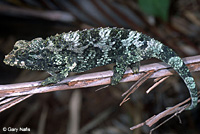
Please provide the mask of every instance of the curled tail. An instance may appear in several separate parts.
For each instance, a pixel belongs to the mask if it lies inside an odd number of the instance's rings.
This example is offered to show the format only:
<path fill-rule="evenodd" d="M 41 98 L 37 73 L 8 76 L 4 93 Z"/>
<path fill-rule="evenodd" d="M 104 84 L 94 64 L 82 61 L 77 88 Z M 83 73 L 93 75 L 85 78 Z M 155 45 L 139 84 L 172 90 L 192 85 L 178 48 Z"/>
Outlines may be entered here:
<path fill-rule="evenodd" d="M 149 54 L 149 58 L 153 57 L 159 59 L 168 64 L 179 74 L 184 81 L 189 91 L 191 98 L 191 105 L 186 109 L 189 110 L 190 110 L 196 107 L 198 102 L 198 98 L 196 85 L 194 79 L 191 75 L 189 70 L 183 61 L 172 49 L 153 39 L 150 39 L 152 40 L 148 42 L 147 49 L 146 49 Z"/>

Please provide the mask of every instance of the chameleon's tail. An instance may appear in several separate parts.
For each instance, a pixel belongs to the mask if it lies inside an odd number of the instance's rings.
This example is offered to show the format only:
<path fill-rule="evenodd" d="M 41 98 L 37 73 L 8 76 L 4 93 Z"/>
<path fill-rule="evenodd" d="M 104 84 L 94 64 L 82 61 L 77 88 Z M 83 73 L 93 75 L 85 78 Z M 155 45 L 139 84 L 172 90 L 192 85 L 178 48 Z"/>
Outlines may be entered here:
<path fill-rule="evenodd" d="M 193 78 L 190 73 L 189 69 L 187 67 L 184 63 L 183 61 L 173 50 L 159 42 L 156 42 L 158 46 L 156 46 L 156 50 L 151 49 L 153 54 L 152 53 L 151 57 L 154 57 L 163 61 L 170 65 L 181 77 L 184 81 L 189 90 L 189 91 L 191 98 L 191 105 L 186 109 L 189 110 L 190 110 L 196 107 L 198 99 L 197 90 L 195 82 Z M 160 46 L 162 47 L 157 47 Z"/>

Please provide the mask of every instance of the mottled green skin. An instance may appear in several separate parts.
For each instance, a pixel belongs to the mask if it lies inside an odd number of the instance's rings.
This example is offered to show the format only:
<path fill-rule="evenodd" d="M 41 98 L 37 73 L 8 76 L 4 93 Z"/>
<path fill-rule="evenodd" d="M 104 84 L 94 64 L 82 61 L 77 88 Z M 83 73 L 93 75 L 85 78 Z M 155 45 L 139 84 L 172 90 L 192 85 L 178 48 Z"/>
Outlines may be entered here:
<path fill-rule="evenodd" d="M 197 104 L 197 91 L 195 82 L 188 69 L 184 63 L 178 55 L 171 49 L 156 40 L 138 32 L 127 29 L 119 28 L 98 28 L 94 29 L 58 34 L 45 39 L 39 38 L 34 39 L 30 41 L 21 40 L 16 42 L 12 51 L 5 57 L 4 62 L 12 66 L 16 66 L 22 68 L 36 70 L 44 70 L 51 74 L 52 76 L 48 78 L 41 83 L 43 85 L 47 85 L 52 83 L 56 83 L 62 80 L 67 77 L 69 72 L 83 72 L 98 66 L 106 65 L 112 63 L 116 64 L 113 69 L 114 73 L 111 81 L 111 85 L 116 85 L 121 80 L 124 73 L 127 67 L 132 67 L 131 68 L 135 74 L 139 71 L 140 61 L 145 60 L 151 58 L 156 58 L 161 60 L 167 63 L 177 71 L 182 78 L 186 84 L 189 90 L 192 99 L 192 103 L 188 109 L 194 108 Z"/>

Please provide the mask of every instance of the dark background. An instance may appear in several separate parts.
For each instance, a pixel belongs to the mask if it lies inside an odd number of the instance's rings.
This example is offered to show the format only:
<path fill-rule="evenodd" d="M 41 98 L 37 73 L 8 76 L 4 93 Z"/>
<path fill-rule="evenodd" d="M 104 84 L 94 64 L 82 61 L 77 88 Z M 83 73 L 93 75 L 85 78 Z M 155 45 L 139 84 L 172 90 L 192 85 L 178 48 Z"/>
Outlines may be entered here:
<path fill-rule="evenodd" d="M 11 51 L 15 42 L 21 39 L 26 40 L 30 40 L 37 37 L 46 37 L 59 33 L 96 27 L 124 27 L 142 32 L 162 42 L 172 48 L 182 57 L 194 56 L 200 54 L 200 2 L 197 0 L 178 0 L 174 1 L 166 0 L 149 0 L 148 2 L 143 0 L 51 0 L 37 0 L 33 1 L 23 0 L 0 0 L 0 83 L 5 84 L 29 81 L 43 80 L 49 75 L 45 72 L 24 70 L 13 67 L 7 66 L 3 63 L 4 56 Z M 154 126 L 150 128 L 146 126 L 140 128 L 132 131 L 128 128 L 142 122 L 154 115 L 159 113 L 167 107 L 172 106 L 186 99 L 189 95 L 187 88 L 181 78 L 176 73 L 161 84 L 148 94 L 144 93 L 153 83 L 152 79 L 145 82 L 135 93 L 131 95 L 131 99 L 120 107 L 119 104 L 123 98 L 121 94 L 127 90 L 134 82 L 124 83 L 95 92 L 98 87 L 71 90 L 69 91 L 60 91 L 42 94 L 37 94 L 10 108 L 0 113 L 0 133 L 3 133 L 2 128 L 7 127 L 17 128 L 22 127 L 28 127 L 32 131 L 23 133 L 40 134 L 65 134 L 79 133 L 94 134 L 143 134 L 148 133 Z M 178 116 L 172 119 L 153 132 L 153 134 L 188 134 L 200 134 L 200 110 L 198 106 L 195 110 L 185 111 Z M 93 69 L 87 72 L 95 72 L 105 70 L 112 69 L 112 65 L 101 67 Z M 192 73 L 199 88 L 200 84 L 199 72 Z M 158 62 L 158 60 L 153 59 L 143 63 Z"/>

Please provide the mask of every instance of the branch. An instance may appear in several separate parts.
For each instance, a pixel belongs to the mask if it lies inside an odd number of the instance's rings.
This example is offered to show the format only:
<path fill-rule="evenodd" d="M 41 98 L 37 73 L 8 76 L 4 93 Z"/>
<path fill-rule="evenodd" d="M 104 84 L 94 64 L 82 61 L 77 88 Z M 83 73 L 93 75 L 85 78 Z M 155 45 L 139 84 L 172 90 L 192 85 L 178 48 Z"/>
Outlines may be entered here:
<path fill-rule="evenodd" d="M 40 84 L 41 81 L 20 83 L 14 84 L 0 85 L 0 97 L 18 96 L 32 94 L 49 92 L 61 90 L 66 90 L 80 88 L 92 87 L 102 85 L 110 84 L 110 80 L 114 72 L 110 71 L 104 71 L 102 72 L 92 73 L 68 77 L 64 80 L 60 82 L 57 84 L 41 87 Z M 138 74 L 133 74 L 131 70 L 129 68 L 125 73 L 123 79 L 119 82 L 123 82 L 136 81 L 147 72 L 151 70 L 155 71 L 156 72 L 152 74 L 150 78 L 155 78 L 173 75 L 173 70 L 168 68 L 170 67 L 166 64 L 166 63 L 160 62 L 162 63 L 156 63 L 145 65 L 140 67 L 140 70 Z M 199 71 L 200 69 L 200 55 L 196 56 L 194 56 L 185 58 L 183 59 L 189 68 L 191 72 Z"/>
<path fill-rule="evenodd" d="M 101 85 L 105 85 L 110 84 L 110 80 L 114 72 L 110 71 L 104 71 L 102 72 L 92 73 L 80 75 L 69 77 L 62 81 L 57 84 L 41 87 L 40 84 L 41 81 L 33 82 L 20 83 L 14 84 L 0 85 L 0 97 L 5 97 L 3 98 L 10 97 L 28 95 L 30 95 L 38 93 L 43 93 L 61 90 L 66 90 L 80 88 L 92 87 Z M 125 73 L 123 79 L 119 82 L 123 82 L 136 81 L 143 77 L 147 72 L 154 70 L 154 73 L 149 77 L 151 78 L 155 78 L 164 77 L 172 75 L 174 71 L 165 63 L 161 62 L 162 63 L 156 63 L 145 65 L 140 67 L 140 70 L 138 74 L 133 74 L 131 70 L 129 68 Z M 189 68 L 191 72 L 199 71 L 200 69 L 200 55 L 196 56 L 194 56 L 185 58 L 183 59 Z M 0 106 L 0 112 L 2 107 L 3 106 Z"/>

